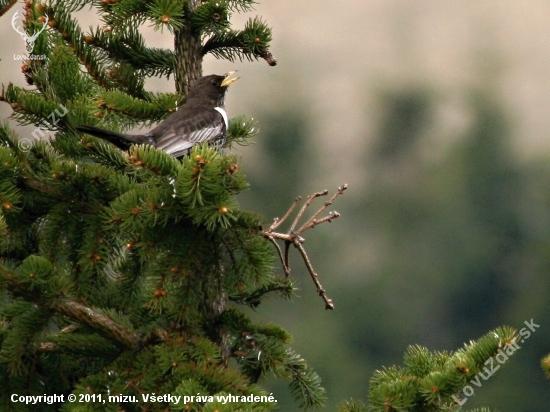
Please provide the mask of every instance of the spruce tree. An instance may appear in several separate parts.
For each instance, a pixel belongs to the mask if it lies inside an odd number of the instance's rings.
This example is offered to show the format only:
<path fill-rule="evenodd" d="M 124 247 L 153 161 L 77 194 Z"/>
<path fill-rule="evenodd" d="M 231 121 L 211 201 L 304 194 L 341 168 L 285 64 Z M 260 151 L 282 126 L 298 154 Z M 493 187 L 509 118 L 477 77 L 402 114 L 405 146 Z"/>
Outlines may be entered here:
<path fill-rule="evenodd" d="M 286 243 L 287 253 L 281 259 L 288 275 L 288 247 L 293 244 L 300 250 L 328 307 L 331 303 L 321 287 L 301 244 L 301 232 L 337 216 L 333 213 L 317 220 L 325 205 L 312 218 L 285 234 L 275 231 L 285 218 L 264 229 L 262 216 L 240 209 L 235 196 L 248 187 L 237 156 L 205 145 L 197 146 L 180 161 L 150 146 L 134 146 L 125 154 L 107 142 L 75 132 L 78 124 L 93 124 L 118 131 L 161 121 L 184 103 L 190 85 L 202 75 L 202 59 L 207 53 L 230 61 L 264 59 L 271 65 L 277 63 L 269 51 L 272 30 L 259 18 L 251 18 L 242 30 L 230 27 L 230 13 L 251 11 L 253 0 L 206 1 L 116 0 L 41 3 L 28 0 L 19 29 L 36 36 L 29 59 L 22 66 L 29 87 L 5 86 L 0 99 L 12 106 L 14 119 L 37 127 L 30 137 L 16 136 L 5 123 L 0 128 L 1 279 L 0 340 L 0 409 L 8 411 L 94 410 L 157 411 L 273 410 L 277 400 L 258 384 L 268 374 L 288 380 L 291 392 L 302 407 L 321 406 L 324 396 L 319 377 L 289 345 L 292 337 L 278 325 L 254 323 L 240 307 L 257 307 L 266 295 L 274 293 L 289 299 L 296 289 L 289 277 L 274 269 L 278 238 Z M 150 24 L 174 34 L 174 51 L 147 47 L 138 27 Z M 228 143 L 244 143 L 256 133 L 257 125 L 244 115 L 230 120 Z M 100 15 L 105 25 L 84 33 L 73 14 L 88 6 Z M 144 89 L 145 78 L 174 76 L 175 93 L 154 93 Z M 63 396 L 54 403 L 25 404 L 22 397 L 55 395 Z M 5 14 L 16 2 L 1 1 L 0 15 Z M 298 216 L 302 216 L 311 201 L 324 193 L 313 195 Z M 182 396 L 178 399 L 155 399 L 150 396 Z M 47 142 L 45 130 L 56 132 Z"/>

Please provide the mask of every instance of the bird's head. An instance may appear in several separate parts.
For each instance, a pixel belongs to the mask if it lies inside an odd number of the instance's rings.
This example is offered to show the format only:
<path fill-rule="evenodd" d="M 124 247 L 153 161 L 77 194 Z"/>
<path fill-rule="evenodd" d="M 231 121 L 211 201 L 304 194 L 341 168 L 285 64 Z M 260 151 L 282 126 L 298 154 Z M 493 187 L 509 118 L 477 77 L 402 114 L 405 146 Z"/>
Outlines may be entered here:
<path fill-rule="evenodd" d="M 239 77 L 230 78 L 236 71 L 231 71 L 224 75 L 210 75 L 202 77 L 195 82 L 189 91 L 188 100 L 198 98 L 214 101 L 219 104 L 223 104 L 223 100 L 228 86 L 238 80 Z"/>

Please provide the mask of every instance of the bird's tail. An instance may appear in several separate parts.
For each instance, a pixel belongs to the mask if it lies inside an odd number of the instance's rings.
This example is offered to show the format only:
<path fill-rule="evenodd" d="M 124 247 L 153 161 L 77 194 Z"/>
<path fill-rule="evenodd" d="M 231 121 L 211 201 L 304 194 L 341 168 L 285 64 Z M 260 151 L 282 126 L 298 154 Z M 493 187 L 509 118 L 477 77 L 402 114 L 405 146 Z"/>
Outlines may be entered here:
<path fill-rule="evenodd" d="M 100 128 L 93 126 L 85 125 L 81 125 L 76 127 L 78 131 L 95 136 L 102 139 L 110 142 L 119 148 L 123 150 L 128 150 L 132 144 L 139 143 L 149 143 L 144 135 L 128 135 Z"/>

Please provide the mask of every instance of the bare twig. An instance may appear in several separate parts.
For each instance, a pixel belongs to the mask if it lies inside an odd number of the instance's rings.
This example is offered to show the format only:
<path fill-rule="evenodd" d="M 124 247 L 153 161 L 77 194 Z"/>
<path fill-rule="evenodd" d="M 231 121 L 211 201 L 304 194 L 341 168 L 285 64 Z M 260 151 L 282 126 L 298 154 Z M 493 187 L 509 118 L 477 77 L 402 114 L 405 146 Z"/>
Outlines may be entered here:
<path fill-rule="evenodd" d="M 316 285 L 318 294 L 322 297 L 326 304 L 325 308 L 332 310 L 334 309 L 334 305 L 332 300 L 326 294 L 326 292 L 322 286 L 319 281 L 318 276 L 315 272 L 311 263 L 306 253 L 306 252 L 301 243 L 295 243 L 295 245 L 299 250 L 311 276 L 313 281 Z"/>
<path fill-rule="evenodd" d="M 347 185 L 342 185 L 344 186 L 339 187 L 337 192 L 331 197 L 331 199 L 326 202 L 298 231 L 299 234 L 311 227 L 313 227 L 323 222 L 319 221 L 316 221 L 317 216 L 323 212 L 327 207 L 331 205 L 338 196 L 342 195 L 345 190 L 347 189 Z M 336 212 L 330 212 L 329 216 L 325 217 L 323 221 L 327 221 L 331 222 L 333 218 L 339 217 L 339 214 Z M 326 195 L 329 191 L 325 191 L 322 195 Z"/>
<path fill-rule="evenodd" d="M 288 255 L 288 251 L 287 253 L 288 248 L 285 248 L 285 256 L 283 259 L 282 251 L 280 247 L 273 237 L 271 236 L 266 236 L 267 239 L 271 242 L 272 242 L 278 253 L 280 260 L 281 260 L 286 277 L 290 277 L 290 270 L 287 263 Z"/>
<path fill-rule="evenodd" d="M 288 268 L 288 273 L 287 278 L 290 274 L 289 253 L 291 242 L 287 241 L 285 241 L 285 254 L 284 259 L 283 266 L 287 266 L 285 267 Z"/>
<path fill-rule="evenodd" d="M 285 222 L 296 207 L 301 198 L 297 197 L 282 219 L 275 218 L 273 223 L 268 229 L 261 232 L 261 235 L 274 244 L 286 276 L 290 276 L 289 253 L 289 249 L 291 244 L 298 249 L 301 255 L 319 294 L 325 302 L 326 309 L 334 309 L 333 301 L 327 295 L 325 290 L 322 286 L 304 247 L 302 245 L 305 240 L 301 235 L 307 230 L 325 222 L 330 222 L 341 215 L 338 212 L 334 211 L 323 217 L 318 219 L 318 217 L 329 206 L 333 203 L 335 199 L 344 193 L 348 186 L 345 184 L 338 188 L 338 191 L 297 230 L 295 228 L 314 199 L 328 194 L 328 190 L 309 195 L 305 203 L 299 211 L 290 228 L 286 233 L 274 232 L 281 224 Z M 282 240 L 285 244 L 285 248 L 284 255 L 276 240 Z"/>
<path fill-rule="evenodd" d="M 315 193 L 309 196 L 306 202 L 296 217 L 290 229 L 291 232 L 293 232 L 298 222 L 301 218 L 303 214 L 315 198 L 328 194 L 328 190 L 323 190 L 325 191 Z"/>
<path fill-rule="evenodd" d="M 294 210 L 297 205 L 301 200 L 301 196 L 298 196 L 285 214 L 282 219 L 276 218 L 275 217 L 273 224 L 270 226 L 269 230 L 273 230 L 275 229 L 287 219 Z"/>

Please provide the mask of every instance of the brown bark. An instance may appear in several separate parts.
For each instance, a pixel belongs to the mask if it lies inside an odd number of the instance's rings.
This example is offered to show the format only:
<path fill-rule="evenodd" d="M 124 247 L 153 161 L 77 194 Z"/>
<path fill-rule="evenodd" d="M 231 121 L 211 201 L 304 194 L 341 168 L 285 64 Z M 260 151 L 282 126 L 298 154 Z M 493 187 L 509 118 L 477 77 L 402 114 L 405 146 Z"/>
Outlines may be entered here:
<path fill-rule="evenodd" d="M 133 350 L 139 349 L 140 345 L 140 337 L 132 332 L 109 317 L 79 302 L 66 298 L 60 297 L 51 308 L 52 311 L 68 317 L 80 323 L 91 327 L 102 332 L 106 336 Z M 20 283 L 11 271 L 0 264 L 0 281 L 6 285 L 8 290 L 16 297 L 22 297 L 38 304 L 42 304 L 40 292 L 36 290 L 30 290 L 27 285 Z"/>
<path fill-rule="evenodd" d="M 200 34 L 196 32 L 192 29 L 189 17 L 200 4 L 200 0 L 190 0 L 186 12 L 186 26 L 175 32 L 175 48 L 176 58 L 175 79 L 177 92 L 186 97 L 190 87 L 196 80 L 202 76 L 202 46 Z"/>

